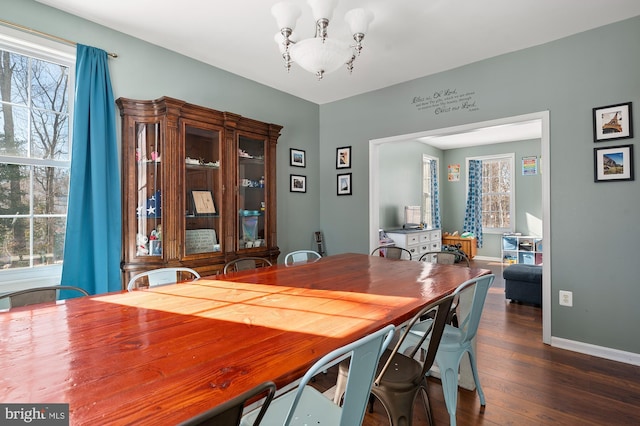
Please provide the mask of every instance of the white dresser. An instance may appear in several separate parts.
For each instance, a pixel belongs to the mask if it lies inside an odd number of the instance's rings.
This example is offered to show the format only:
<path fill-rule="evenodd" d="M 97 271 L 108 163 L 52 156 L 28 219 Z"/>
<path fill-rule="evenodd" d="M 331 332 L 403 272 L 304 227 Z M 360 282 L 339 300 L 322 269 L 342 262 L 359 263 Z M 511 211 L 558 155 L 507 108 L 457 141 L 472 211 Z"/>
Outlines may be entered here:
<path fill-rule="evenodd" d="M 441 229 L 392 229 L 392 230 L 385 231 L 389 238 L 393 239 L 396 246 L 404 248 L 410 251 L 412 256 L 412 260 L 418 260 L 422 254 L 431 251 L 441 251 Z"/>

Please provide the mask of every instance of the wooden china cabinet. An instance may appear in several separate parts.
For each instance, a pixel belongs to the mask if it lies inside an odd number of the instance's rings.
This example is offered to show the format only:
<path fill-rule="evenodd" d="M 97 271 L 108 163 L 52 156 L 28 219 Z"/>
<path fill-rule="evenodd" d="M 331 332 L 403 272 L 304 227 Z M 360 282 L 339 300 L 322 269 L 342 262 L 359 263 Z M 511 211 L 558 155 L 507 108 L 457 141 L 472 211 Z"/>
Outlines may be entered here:
<path fill-rule="evenodd" d="M 155 100 L 135 100 L 120 98 L 116 101 L 122 118 L 123 258 L 121 265 L 124 287 L 132 275 L 143 271 L 163 267 L 184 266 L 196 269 L 202 276 L 220 273 L 226 261 L 245 256 L 266 257 L 275 263 L 279 254 L 276 229 L 276 145 L 282 126 L 260 122 L 231 113 L 218 111 L 166 97 Z"/>

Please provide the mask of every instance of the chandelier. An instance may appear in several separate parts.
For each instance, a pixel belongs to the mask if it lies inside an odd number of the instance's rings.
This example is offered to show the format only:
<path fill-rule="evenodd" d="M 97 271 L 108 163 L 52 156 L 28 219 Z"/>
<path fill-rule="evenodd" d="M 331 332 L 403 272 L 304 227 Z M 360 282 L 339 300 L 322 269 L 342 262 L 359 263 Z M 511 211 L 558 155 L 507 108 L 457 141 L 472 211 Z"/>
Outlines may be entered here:
<path fill-rule="evenodd" d="M 373 14 L 369 11 L 362 8 L 353 9 L 347 12 L 344 18 L 349 26 L 355 44 L 327 37 L 327 29 L 338 0 L 306 0 L 312 10 L 315 23 L 315 37 L 296 41 L 293 33 L 297 20 L 301 14 L 300 8 L 295 4 L 288 2 L 281 2 L 274 5 L 270 11 L 277 21 L 280 32 L 276 34 L 275 39 L 279 46 L 288 72 L 293 61 L 304 69 L 316 75 L 319 80 L 323 78 L 324 74 L 330 73 L 345 65 L 351 74 L 353 67 L 353 63 L 362 50 L 362 41 L 370 23 L 373 19 Z"/>

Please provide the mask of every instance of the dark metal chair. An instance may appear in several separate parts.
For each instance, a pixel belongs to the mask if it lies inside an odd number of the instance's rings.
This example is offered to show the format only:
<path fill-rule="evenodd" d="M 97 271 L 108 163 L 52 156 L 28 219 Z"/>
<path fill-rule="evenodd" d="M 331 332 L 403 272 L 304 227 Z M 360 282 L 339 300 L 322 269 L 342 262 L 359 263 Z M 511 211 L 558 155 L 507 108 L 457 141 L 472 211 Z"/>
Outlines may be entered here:
<path fill-rule="evenodd" d="M 442 334 L 447 321 L 454 297 L 450 295 L 421 309 L 409 322 L 393 350 L 386 350 L 381 357 L 376 376 L 371 392 L 384 406 L 388 414 L 392 426 L 411 425 L 413 414 L 413 407 L 416 396 L 421 390 L 429 424 L 433 424 L 430 404 L 427 392 L 426 374 L 433 364 Z M 413 347 L 406 350 L 407 354 L 401 352 L 405 340 L 412 326 L 420 321 L 424 316 L 431 316 L 433 320 L 429 330 Z M 343 361 L 339 366 L 339 370 L 334 402 L 339 403 L 342 397 L 346 372 L 349 364 Z M 423 362 L 414 358 L 427 338 L 430 338 Z M 373 398 L 370 401 L 373 408 Z"/>
<path fill-rule="evenodd" d="M 226 263 L 224 267 L 223 272 L 225 274 L 229 272 L 236 272 L 238 271 L 254 269 L 262 267 L 272 266 L 272 263 L 268 259 L 260 257 L 244 257 L 242 258 L 235 259 Z"/>
<path fill-rule="evenodd" d="M 392 246 L 381 246 L 374 249 L 371 253 L 371 255 L 378 255 L 381 257 L 385 257 L 389 259 L 412 260 L 412 255 L 410 251 L 406 249 L 400 247 Z"/>
<path fill-rule="evenodd" d="M 0 295 L 0 300 L 8 298 L 9 300 L 10 308 L 25 306 L 41 303 L 49 302 L 53 302 L 57 300 L 58 292 L 60 290 L 65 290 L 78 292 L 84 296 L 88 296 L 90 294 L 85 290 L 76 286 L 56 285 L 54 286 L 50 286 L 38 287 L 10 292 Z"/>
<path fill-rule="evenodd" d="M 266 394 L 258 415 L 253 423 L 254 426 L 259 425 L 275 394 L 276 386 L 273 382 L 264 382 L 256 387 L 230 400 L 179 424 L 179 426 L 236 426 L 240 425 L 244 408 L 247 402 L 261 395 Z"/>
<path fill-rule="evenodd" d="M 445 264 L 449 264 L 462 263 L 469 267 L 470 265 L 470 261 L 466 254 L 460 251 L 456 252 L 449 251 L 443 250 L 445 251 L 432 251 L 424 253 L 420 256 L 419 261 L 424 261 L 432 263 Z"/>

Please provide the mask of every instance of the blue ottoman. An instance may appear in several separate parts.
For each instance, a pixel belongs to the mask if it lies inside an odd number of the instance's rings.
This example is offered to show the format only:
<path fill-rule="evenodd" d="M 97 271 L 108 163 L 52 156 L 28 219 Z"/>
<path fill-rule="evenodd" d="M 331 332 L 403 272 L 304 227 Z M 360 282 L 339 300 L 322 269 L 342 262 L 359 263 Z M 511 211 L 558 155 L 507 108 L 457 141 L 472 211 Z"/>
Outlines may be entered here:
<path fill-rule="evenodd" d="M 505 297 L 516 302 L 532 304 L 541 306 L 542 302 L 542 265 L 517 264 L 513 264 L 504 269 L 503 273 L 503 277 L 505 281 Z"/>

